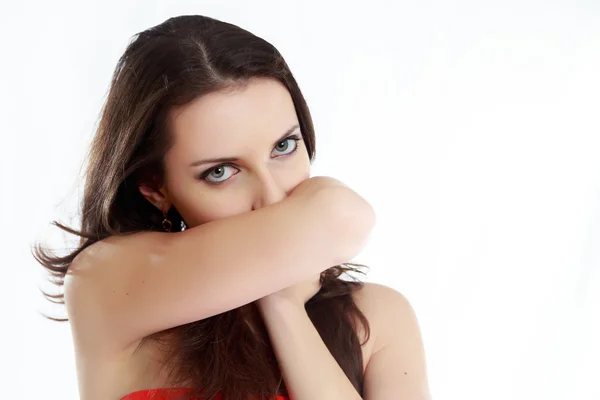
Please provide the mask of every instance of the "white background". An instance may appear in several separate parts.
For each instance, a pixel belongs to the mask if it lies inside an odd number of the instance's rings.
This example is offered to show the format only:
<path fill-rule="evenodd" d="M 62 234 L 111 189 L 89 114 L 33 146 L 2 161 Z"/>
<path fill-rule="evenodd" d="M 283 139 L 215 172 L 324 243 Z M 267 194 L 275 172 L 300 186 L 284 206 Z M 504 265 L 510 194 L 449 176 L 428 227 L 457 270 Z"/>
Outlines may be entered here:
<path fill-rule="evenodd" d="M 311 107 L 317 131 L 317 158 L 313 173 L 337 176 L 371 201 L 378 215 L 378 224 L 364 253 L 356 260 L 372 267 L 367 280 L 388 284 L 406 294 L 416 310 L 425 341 L 432 394 L 436 400 L 591 400 L 600 398 L 600 1 L 374 1 L 181 1 L 13 2 L 0 5 L 1 75 L 1 228 L 2 262 L 0 380 L 3 399 L 78 399 L 69 324 L 45 321 L 38 312 L 61 312 L 48 306 L 37 291 L 41 271 L 28 251 L 35 239 L 46 239 L 59 248 L 63 245 L 59 229 L 49 227 L 52 219 L 75 224 L 81 164 L 107 91 L 112 71 L 132 35 L 174 15 L 203 14 L 237 24 L 272 42 L 285 55 Z"/>

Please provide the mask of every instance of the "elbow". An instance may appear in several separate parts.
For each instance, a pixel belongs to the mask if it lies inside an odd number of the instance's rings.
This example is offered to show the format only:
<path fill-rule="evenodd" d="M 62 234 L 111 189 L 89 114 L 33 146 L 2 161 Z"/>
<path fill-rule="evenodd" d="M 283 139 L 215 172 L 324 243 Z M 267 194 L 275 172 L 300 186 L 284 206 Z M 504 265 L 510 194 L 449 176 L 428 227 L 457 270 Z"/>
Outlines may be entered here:
<path fill-rule="evenodd" d="M 330 193 L 324 193 L 323 199 L 325 214 L 325 218 L 330 225 L 329 233 L 330 231 L 336 243 L 337 250 L 335 260 L 336 265 L 348 262 L 358 254 L 359 254 L 367 243 L 376 222 L 376 215 L 374 210 L 370 203 L 351 189 L 346 187 L 332 188 Z"/>

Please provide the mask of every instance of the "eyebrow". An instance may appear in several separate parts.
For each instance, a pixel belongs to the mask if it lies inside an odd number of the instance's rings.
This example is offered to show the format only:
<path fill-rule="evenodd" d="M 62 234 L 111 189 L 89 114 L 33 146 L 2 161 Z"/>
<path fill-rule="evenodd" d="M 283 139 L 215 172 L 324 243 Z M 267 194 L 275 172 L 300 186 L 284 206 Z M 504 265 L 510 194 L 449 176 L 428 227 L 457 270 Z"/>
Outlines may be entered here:
<path fill-rule="evenodd" d="M 189 167 L 195 167 L 199 166 L 203 164 L 224 163 L 234 162 L 240 159 L 238 157 L 222 157 L 218 158 L 211 158 L 203 159 L 193 162 Z M 295 130 L 299 128 L 298 123 L 287 130 L 272 146 L 275 146 L 282 141 L 292 134 Z"/>

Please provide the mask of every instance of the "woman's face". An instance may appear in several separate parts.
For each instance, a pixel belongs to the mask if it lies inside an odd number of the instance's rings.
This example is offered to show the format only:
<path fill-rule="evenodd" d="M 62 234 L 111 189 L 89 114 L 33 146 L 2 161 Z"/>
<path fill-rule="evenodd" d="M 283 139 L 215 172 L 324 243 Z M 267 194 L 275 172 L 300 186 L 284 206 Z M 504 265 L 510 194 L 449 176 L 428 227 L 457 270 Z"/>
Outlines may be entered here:
<path fill-rule="evenodd" d="M 149 199 L 160 207 L 174 205 L 189 228 L 209 221 L 257 209 L 282 200 L 292 190 L 310 175 L 310 160 L 305 146 L 292 99 L 285 86 L 274 80 L 262 78 L 252 80 L 245 86 L 231 90 L 212 93 L 201 97 L 191 103 L 171 110 L 170 117 L 170 129 L 174 137 L 174 145 L 165 157 L 165 183 L 159 194 L 154 192 Z"/>

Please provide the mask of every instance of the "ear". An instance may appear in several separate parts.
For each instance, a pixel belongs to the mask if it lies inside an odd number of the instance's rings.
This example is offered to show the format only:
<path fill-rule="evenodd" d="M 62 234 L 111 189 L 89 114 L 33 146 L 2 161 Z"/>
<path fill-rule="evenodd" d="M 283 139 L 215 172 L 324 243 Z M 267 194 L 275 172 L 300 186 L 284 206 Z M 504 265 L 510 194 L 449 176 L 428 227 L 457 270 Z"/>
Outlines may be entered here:
<path fill-rule="evenodd" d="M 159 187 L 153 183 L 142 183 L 138 185 L 139 192 L 151 203 L 160 210 L 169 210 L 171 204 L 168 198 L 168 193 L 165 187 Z"/>

